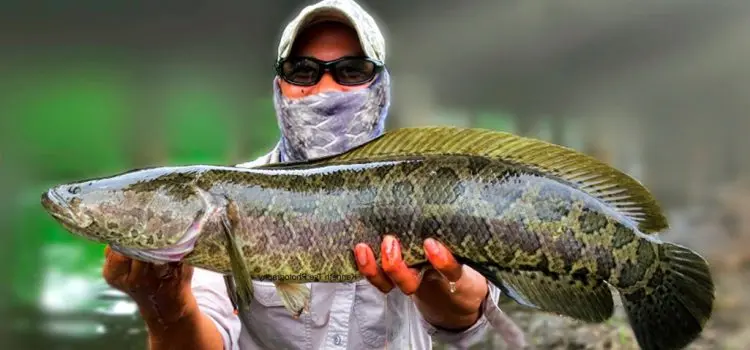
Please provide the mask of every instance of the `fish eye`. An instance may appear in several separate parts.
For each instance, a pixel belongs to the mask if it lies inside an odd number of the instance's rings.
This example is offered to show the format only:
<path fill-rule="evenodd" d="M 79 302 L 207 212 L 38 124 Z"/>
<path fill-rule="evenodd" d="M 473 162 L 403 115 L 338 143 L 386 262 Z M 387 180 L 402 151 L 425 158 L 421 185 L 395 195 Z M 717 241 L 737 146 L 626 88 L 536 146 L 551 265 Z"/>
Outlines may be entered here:
<path fill-rule="evenodd" d="M 80 186 L 75 186 L 68 188 L 68 192 L 71 194 L 75 195 L 79 193 L 81 189 Z"/>

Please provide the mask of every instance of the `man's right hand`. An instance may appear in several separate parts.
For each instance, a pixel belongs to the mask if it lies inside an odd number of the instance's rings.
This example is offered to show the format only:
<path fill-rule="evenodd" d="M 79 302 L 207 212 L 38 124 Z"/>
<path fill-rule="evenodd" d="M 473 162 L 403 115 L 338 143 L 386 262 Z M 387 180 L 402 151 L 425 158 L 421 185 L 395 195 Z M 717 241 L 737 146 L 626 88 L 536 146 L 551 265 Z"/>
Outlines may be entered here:
<path fill-rule="evenodd" d="M 216 326 L 211 319 L 200 311 L 191 287 L 193 267 L 186 264 L 178 263 L 159 265 L 133 260 L 113 251 L 107 246 L 105 250 L 106 259 L 103 269 L 103 276 L 109 285 L 129 295 L 137 304 L 149 331 L 148 348 L 152 350 L 181 349 L 206 350 L 223 348 L 224 341 Z"/>
<path fill-rule="evenodd" d="M 175 263 L 160 265 L 134 260 L 117 253 L 108 246 L 104 249 L 106 258 L 102 274 L 106 282 L 113 287 L 129 295 L 138 306 L 144 320 L 150 328 L 160 328 L 157 326 L 172 324 L 193 312 L 198 312 L 196 302 L 191 290 L 191 283 L 193 268 L 187 264 Z"/>

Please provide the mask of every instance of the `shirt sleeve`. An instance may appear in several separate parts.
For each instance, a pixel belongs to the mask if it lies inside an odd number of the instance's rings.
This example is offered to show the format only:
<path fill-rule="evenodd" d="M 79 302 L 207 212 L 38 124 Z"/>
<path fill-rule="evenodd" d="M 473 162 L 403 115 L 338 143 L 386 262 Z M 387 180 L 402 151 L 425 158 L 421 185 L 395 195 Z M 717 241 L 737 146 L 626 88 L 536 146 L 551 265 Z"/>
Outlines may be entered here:
<path fill-rule="evenodd" d="M 523 332 L 508 315 L 503 312 L 497 304 L 501 293 L 500 289 L 488 281 L 489 294 L 482 304 L 482 314 L 478 321 L 471 327 L 461 332 L 454 332 L 437 328 L 420 316 L 422 324 L 430 335 L 449 347 L 465 349 L 484 341 L 488 330 L 493 330 L 499 332 L 504 340 L 511 349 L 519 349 L 526 346 L 525 338 Z"/>
<path fill-rule="evenodd" d="M 227 292 L 223 275 L 195 267 L 192 282 L 192 290 L 197 302 L 200 311 L 211 319 L 216 326 L 223 339 L 225 350 L 239 350 L 239 338 L 241 330 L 241 323 L 237 315 L 235 315 L 233 306 Z"/>

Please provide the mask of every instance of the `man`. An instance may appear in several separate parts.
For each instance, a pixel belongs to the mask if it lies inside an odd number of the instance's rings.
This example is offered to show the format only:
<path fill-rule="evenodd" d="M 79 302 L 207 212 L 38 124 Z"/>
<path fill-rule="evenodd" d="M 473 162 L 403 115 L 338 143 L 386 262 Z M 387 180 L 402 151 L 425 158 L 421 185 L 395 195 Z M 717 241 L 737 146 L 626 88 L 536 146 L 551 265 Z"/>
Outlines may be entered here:
<path fill-rule="evenodd" d="M 401 247 L 392 236 L 386 236 L 381 245 L 382 266 L 378 266 L 370 247 L 360 243 L 353 252 L 360 271 L 367 279 L 356 283 L 310 283 L 312 299 L 309 312 L 296 319 L 284 307 L 272 283 L 254 281 L 254 297 L 248 314 L 236 315 L 222 275 L 178 264 L 160 267 L 128 259 L 108 249 L 103 275 L 110 284 L 134 297 L 149 330 L 149 343 L 152 349 L 353 349 L 382 348 L 388 343 L 395 348 L 431 349 L 431 335 L 462 349 L 481 340 L 490 322 L 513 347 L 523 344 L 523 335 L 495 304 L 500 291 L 474 270 L 458 264 L 447 249 L 434 240 L 424 241 L 425 252 L 434 269 L 426 272 L 420 277 L 417 271 L 406 267 L 401 258 Z M 382 134 L 390 97 L 389 74 L 382 64 L 385 60 L 384 39 L 373 19 L 358 4 L 348 0 L 325 0 L 302 10 L 283 32 L 278 54 L 277 76 L 274 80 L 275 104 L 282 136 L 276 148 L 268 154 L 252 162 L 239 165 L 249 167 L 267 163 L 301 160 L 345 151 Z M 398 340 L 391 334 L 399 334 L 407 339 L 404 344 L 393 344 Z"/>

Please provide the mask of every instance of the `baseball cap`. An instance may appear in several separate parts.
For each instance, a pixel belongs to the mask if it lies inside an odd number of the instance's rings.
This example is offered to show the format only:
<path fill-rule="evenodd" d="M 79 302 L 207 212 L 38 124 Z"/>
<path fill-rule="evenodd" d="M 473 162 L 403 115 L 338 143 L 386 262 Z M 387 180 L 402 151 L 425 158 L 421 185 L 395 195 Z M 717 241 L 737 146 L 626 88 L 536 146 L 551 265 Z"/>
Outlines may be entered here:
<path fill-rule="evenodd" d="M 384 37 L 373 17 L 362 8 L 359 4 L 352 0 L 323 0 L 307 6 L 286 26 L 282 34 L 278 49 L 278 59 L 286 58 L 290 53 L 297 36 L 301 31 L 310 25 L 324 21 L 337 21 L 353 27 L 357 32 L 362 49 L 369 58 L 385 62 L 386 53 Z"/>

